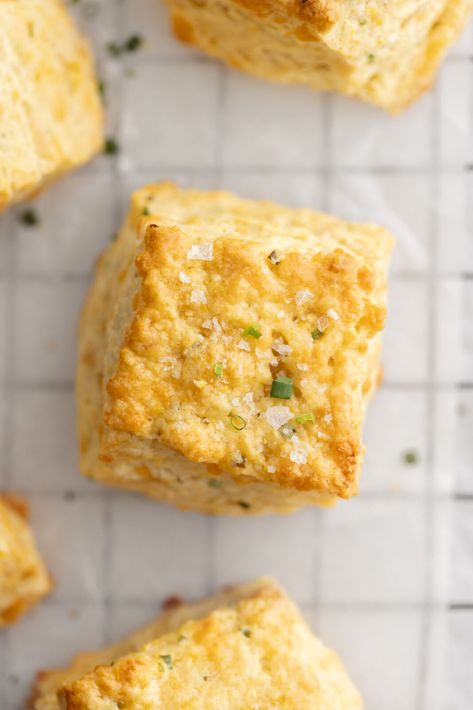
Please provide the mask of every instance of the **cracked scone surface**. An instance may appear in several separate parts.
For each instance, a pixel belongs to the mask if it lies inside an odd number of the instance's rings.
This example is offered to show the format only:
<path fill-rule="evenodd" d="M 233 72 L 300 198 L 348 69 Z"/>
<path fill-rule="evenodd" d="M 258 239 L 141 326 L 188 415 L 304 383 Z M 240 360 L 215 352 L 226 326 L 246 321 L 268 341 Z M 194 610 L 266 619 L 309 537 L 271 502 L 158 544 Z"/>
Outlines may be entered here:
<path fill-rule="evenodd" d="M 12 203 L 31 196 L 63 173 L 87 161 L 101 148 L 103 140 L 102 109 L 90 51 L 86 41 L 79 32 L 61 0 L 0 0 L 0 84 L 2 91 L 0 133 L 0 210 Z"/>
<path fill-rule="evenodd" d="M 228 193 L 181 190 L 168 183 L 147 187 L 134 193 L 128 222 L 101 259 L 81 320 L 78 383 L 81 470 L 91 477 L 179 505 L 208 512 L 242 514 L 272 511 L 286 511 L 308 504 L 325 504 L 354 495 L 363 455 L 361 432 L 366 399 L 378 379 L 380 335 L 385 315 L 386 270 L 393 238 L 379 227 L 347 223 L 309 210 L 283 208 L 271 203 L 242 200 Z M 287 378 L 282 387 L 289 399 L 278 398 L 279 378 Z"/>
<path fill-rule="evenodd" d="M 275 708 L 287 710 L 361 710 L 362 703 L 339 658 L 312 634 L 294 605 L 277 584 L 266 578 L 231 589 L 197 604 L 184 605 L 166 613 L 153 624 L 112 647 L 95 654 L 79 655 L 68 669 L 40 674 L 33 702 L 34 710 L 105 710 L 111 708 L 126 710 L 185 710 L 248 710 L 252 708 Z"/>
<path fill-rule="evenodd" d="M 399 111 L 430 86 L 446 49 L 453 43 L 470 16 L 473 8 L 473 0 L 399 0 L 395 2 L 376 0 L 252 0 L 166 0 L 175 34 L 182 41 L 193 44 L 233 66 L 263 78 L 290 83 L 304 83 L 318 90 L 334 91 L 366 100 L 392 112 Z"/>
<path fill-rule="evenodd" d="M 37 548 L 26 519 L 27 513 L 27 507 L 25 502 L 17 496 L 0 494 L 0 628 L 13 622 L 51 590 L 51 581 Z"/>

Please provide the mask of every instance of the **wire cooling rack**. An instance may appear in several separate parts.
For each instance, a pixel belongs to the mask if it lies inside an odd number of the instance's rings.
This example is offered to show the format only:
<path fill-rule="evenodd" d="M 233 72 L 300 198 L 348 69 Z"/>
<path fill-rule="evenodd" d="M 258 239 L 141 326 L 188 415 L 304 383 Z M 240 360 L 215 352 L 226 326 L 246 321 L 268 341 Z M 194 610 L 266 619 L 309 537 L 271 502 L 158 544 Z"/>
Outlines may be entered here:
<path fill-rule="evenodd" d="M 472 31 L 452 51 L 434 91 L 401 116 L 392 119 L 369 107 L 339 97 L 317 95 L 303 88 L 271 85 L 231 71 L 171 39 L 162 5 L 156 0 L 83 0 L 75 9 L 96 48 L 109 116 L 108 133 L 120 146 L 117 156 L 104 156 L 45 192 L 34 205 L 40 221 L 35 228 L 20 223 L 21 206 L 0 218 L 0 486 L 25 493 L 32 503 L 34 528 L 57 585 L 54 594 L 17 625 L 0 635 L 0 707 L 4 710 L 22 709 L 34 672 L 66 661 L 73 652 L 103 645 L 151 618 L 169 593 L 195 599 L 225 584 L 269 573 L 278 578 L 299 603 L 316 632 L 339 651 L 364 694 L 367 710 L 469 710 L 473 705 L 473 447 L 473 250 L 471 232 Z M 391 278 L 389 320 L 385 338 L 384 381 L 371 406 L 366 427 L 367 454 L 360 497 L 328 511 L 306 510 L 285 518 L 215 519 L 175 510 L 86 482 L 77 473 L 73 389 L 76 321 L 95 258 L 121 223 L 132 187 L 170 177 L 185 186 L 229 188 L 245 196 L 331 211 L 344 218 L 380 222 L 398 237 Z M 137 51 L 113 58 L 105 47 L 135 34 L 144 41 Z"/>

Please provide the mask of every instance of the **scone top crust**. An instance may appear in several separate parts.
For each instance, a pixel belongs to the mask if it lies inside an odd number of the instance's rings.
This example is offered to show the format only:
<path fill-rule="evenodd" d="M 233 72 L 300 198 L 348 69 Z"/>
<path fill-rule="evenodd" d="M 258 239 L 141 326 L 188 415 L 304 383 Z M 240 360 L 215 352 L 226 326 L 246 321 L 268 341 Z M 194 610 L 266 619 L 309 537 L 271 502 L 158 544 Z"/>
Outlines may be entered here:
<path fill-rule="evenodd" d="M 362 454 L 361 427 L 367 383 L 370 343 L 384 324 L 385 268 L 392 237 L 378 227 L 353 225 L 307 210 L 292 210 L 269 203 L 250 202 L 222 192 L 181 191 L 168 183 L 138 191 L 133 197 L 135 217 L 145 212 L 139 231 L 140 252 L 136 262 L 141 282 L 134 299 L 133 317 L 122 344 L 115 373 L 108 383 L 104 417 L 108 427 L 162 443 L 196 462 L 207 464 L 209 474 L 228 472 L 239 481 L 264 480 L 300 490 L 315 490 L 347 496 L 354 492 Z M 279 386 L 272 383 L 282 377 L 292 379 L 292 387 Z M 281 388 L 291 395 L 288 400 L 274 397 Z"/>
<path fill-rule="evenodd" d="M 138 651 L 117 659 L 112 665 L 99 666 L 92 672 L 62 688 L 59 697 L 65 710 L 102 710 L 116 706 L 125 710 L 187 709 L 192 710 L 247 710 L 251 708 L 283 708 L 290 710 L 360 710 L 362 705 L 359 695 L 350 682 L 338 657 L 313 636 L 292 603 L 277 585 L 267 580 L 236 589 L 222 605 L 201 618 L 191 618 L 176 629 L 145 645 Z"/>

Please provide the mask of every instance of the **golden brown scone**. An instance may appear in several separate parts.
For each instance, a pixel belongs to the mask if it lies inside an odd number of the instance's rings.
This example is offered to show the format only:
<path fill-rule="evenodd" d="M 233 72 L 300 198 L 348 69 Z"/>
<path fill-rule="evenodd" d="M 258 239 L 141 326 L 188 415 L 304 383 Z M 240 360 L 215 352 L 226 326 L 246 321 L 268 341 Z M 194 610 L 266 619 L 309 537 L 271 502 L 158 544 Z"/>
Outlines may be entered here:
<path fill-rule="evenodd" d="M 24 501 L 17 496 L 0 495 L 0 628 L 13 622 L 40 599 L 50 592 L 52 586 L 50 578 L 37 549 L 26 519 L 28 510 Z"/>
<path fill-rule="evenodd" d="M 82 316 L 77 384 L 81 469 L 89 477 L 178 505 L 212 513 L 240 514 L 291 510 L 307 504 L 330 504 L 338 497 L 347 498 L 355 494 L 363 453 L 361 434 L 365 402 L 379 374 L 379 333 L 384 323 L 387 262 L 392 244 L 392 236 L 377 226 L 349 224 L 311 210 L 282 208 L 272 203 L 242 200 L 228 193 L 181 190 L 167 183 L 147 186 L 133 195 L 130 215 L 119 236 L 102 257 Z M 292 379 L 292 387 L 284 382 L 272 383 L 282 376 Z"/>
<path fill-rule="evenodd" d="M 262 579 L 232 589 L 196 604 L 184 605 L 165 613 L 152 624 L 116 645 L 97 653 L 78 655 L 69 668 L 40 674 L 32 701 L 34 710 L 108 710 L 114 708 L 125 710 L 242 710 L 261 708 L 284 710 L 361 710 L 362 702 L 338 657 L 313 636 L 295 606 L 275 582 Z"/>
<path fill-rule="evenodd" d="M 85 162 L 102 147 L 103 140 L 102 109 L 89 48 L 66 10 L 62 0 L 0 0 L 0 211 L 8 205 L 33 195 L 45 185 L 67 171 Z"/>
<path fill-rule="evenodd" d="M 193 44 L 233 66 L 263 78 L 290 83 L 304 83 L 317 90 L 334 91 L 369 101 L 391 112 L 399 111 L 430 87 L 439 64 L 446 50 L 455 40 L 468 19 L 473 8 L 473 0 L 358 0 L 350 2 L 346 0 L 206 0 L 166 0 L 175 34 L 182 41 Z"/>

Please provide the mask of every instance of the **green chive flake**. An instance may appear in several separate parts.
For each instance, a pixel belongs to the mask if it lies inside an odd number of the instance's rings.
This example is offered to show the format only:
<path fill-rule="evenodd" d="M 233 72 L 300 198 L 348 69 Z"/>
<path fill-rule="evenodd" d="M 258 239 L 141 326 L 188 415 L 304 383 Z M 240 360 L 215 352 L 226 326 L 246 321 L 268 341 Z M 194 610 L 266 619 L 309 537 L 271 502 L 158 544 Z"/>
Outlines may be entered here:
<path fill-rule="evenodd" d="M 134 34 L 129 37 L 124 44 L 124 50 L 130 52 L 138 50 L 142 45 L 143 39 L 140 35 Z"/>
<path fill-rule="evenodd" d="M 119 147 L 117 141 L 113 138 L 110 137 L 105 140 L 103 151 L 105 155 L 113 156 L 119 153 Z"/>
<path fill-rule="evenodd" d="M 251 508 L 251 504 L 245 501 L 238 501 L 238 505 L 243 509 L 247 510 Z"/>
<path fill-rule="evenodd" d="M 241 632 L 245 637 L 250 638 L 252 634 L 251 635 L 251 630 L 246 628 L 240 628 Z"/>
<path fill-rule="evenodd" d="M 30 227 L 37 226 L 39 223 L 39 219 L 37 213 L 32 209 L 25 209 L 19 216 L 19 221 L 24 225 Z"/>
<path fill-rule="evenodd" d="M 231 415 L 230 417 L 230 421 L 231 425 L 235 430 L 240 431 L 241 431 L 246 428 L 247 424 L 247 421 L 242 417 L 238 415 Z"/>
<path fill-rule="evenodd" d="M 150 215 L 149 208 L 146 206 L 145 205 L 142 209 L 142 216 L 148 216 Z"/>
<path fill-rule="evenodd" d="M 166 655 L 161 655 L 160 657 L 170 671 L 173 669 L 173 663 L 172 656 L 169 654 L 164 654 Z"/>
<path fill-rule="evenodd" d="M 300 415 L 295 417 L 295 421 L 299 424 L 312 423 L 315 421 L 314 416 L 311 412 L 306 414 Z"/>
<path fill-rule="evenodd" d="M 223 482 L 217 479 L 211 478 L 208 482 L 209 487 L 213 488 L 218 489 L 222 488 L 223 484 Z"/>
<path fill-rule="evenodd" d="M 223 373 L 223 363 L 221 362 L 217 362 L 214 366 L 214 371 L 215 377 L 220 378 L 222 377 Z"/>
<path fill-rule="evenodd" d="M 413 450 L 407 450 L 403 455 L 403 460 L 406 465 L 414 465 L 419 463 L 419 456 L 417 452 Z"/>
<path fill-rule="evenodd" d="M 317 328 L 316 328 L 311 331 L 311 335 L 314 341 L 315 341 L 319 340 L 324 334 L 323 331 L 322 331 Z"/>
<path fill-rule="evenodd" d="M 261 328 L 260 324 L 253 323 L 244 329 L 243 334 L 244 336 L 251 337 L 258 339 L 262 337 Z"/>
<path fill-rule="evenodd" d="M 293 380 L 290 378 L 284 376 L 278 375 L 275 380 L 273 380 L 270 394 L 271 398 L 282 399 L 290 399 L 293 393 Z"/>

